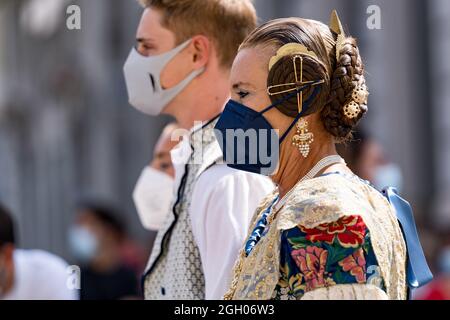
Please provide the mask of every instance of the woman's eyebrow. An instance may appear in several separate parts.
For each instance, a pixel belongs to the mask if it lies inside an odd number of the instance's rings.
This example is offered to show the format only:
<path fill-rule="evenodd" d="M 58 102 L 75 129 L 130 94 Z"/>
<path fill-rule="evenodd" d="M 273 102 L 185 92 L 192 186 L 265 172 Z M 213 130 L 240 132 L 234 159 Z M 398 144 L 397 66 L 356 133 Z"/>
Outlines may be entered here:
<path fill-rule="evenodd" d="M 245 82 L 240 82 L 242 81 L 236 83 L 235 82 L 232 86 L 233 89 L 237 89 L 241 87 L 241 86 L 248 87 L 253 89 L 255 88 L 251 83 Z"/>

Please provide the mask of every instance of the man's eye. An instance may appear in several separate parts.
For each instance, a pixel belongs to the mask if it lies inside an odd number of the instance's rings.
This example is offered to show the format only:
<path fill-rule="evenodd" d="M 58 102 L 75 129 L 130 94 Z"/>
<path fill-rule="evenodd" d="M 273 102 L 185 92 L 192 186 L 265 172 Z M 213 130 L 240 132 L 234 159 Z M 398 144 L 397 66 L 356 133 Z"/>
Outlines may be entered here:
<path fill-rule="evenodd" d="M 248 97 L 249 92 L 242 91 L 238 91 L 240 92 L 237 92 L 238 96 L 242 99 L 246 97 L 247 95 Z"/>

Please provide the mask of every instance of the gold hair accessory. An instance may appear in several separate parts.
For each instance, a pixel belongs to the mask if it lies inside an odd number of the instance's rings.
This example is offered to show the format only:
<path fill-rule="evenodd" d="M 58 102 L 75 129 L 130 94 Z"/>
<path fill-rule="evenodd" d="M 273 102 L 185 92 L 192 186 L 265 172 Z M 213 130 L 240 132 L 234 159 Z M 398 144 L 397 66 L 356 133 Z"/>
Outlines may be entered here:
<path fill-rule="evenodd" d="M 359 105 L 353 101 L 350 102 L 344 106 L 343 111 L 344 111 L 344 115 L 349 119 L 351 119 L 356 118 L 359 114 L 361 110 Z"/>
<path fill-rule="evenodd" d="M 297 131 L 296 135 L 293 136 L 292 140 L 292 144 L 298 148 L 302 156 L 305 158 L 307 157 L 310 151 L 310 146 L 313 141 L 314 141 L 314 137 L 313 133 L 309 132 L 308 127 L 308 122 L 303 118 L 302 117 L 296 125 Z"/>
<path fill-rule="evenodd" d="M 316 54 L 303 45 L 299 43 L 289 43 L 284 45 L 277 51 L 276 55 L 271 58 L 269 62 L 269 72 L 272 68 L 282 57 L 296 54 L 299 55 L 301 54 L 309 56 L 317 60 L 318 59 Z"/>
<path fill-rule="evenodd" d="M 275 64 L 284 56 L 293 55 L 292 59 L 295 77 L 295 82 L 273 85 L 268 87 L 267 90 L 268 95 L 271 96 L 290 92 L 298 90 L 301 87 L 310 84 L 313 86 L 320 84 L 324 82 L 324 80 L 314 83 L 316 81 L 303 81 L 303 54 L 317 60 L 316 54 L 304 46 L 298 43 L 288 43 L 280 48 L 277 52 L 276 55 L 271 58 L 269 62 L 269 72 Z M 303 92 L 297 92 L 298 113 L 302 113 L 303 101 Z M 291 88 L 279 91 L 273 90 L 281 87 L 291 87 Z M 300 70 L 298 70 L 296 62 L 298 58 L 300 61 Z"/>
<path fill-rule="evenodd" d="M 353 90 L 351 99 L 343 108 L 344 115 L 349 119 L 353 119 L 357 117 L 361 111 L 360 105 L 364 105 L 367 104 L 367 101 L 369 93 L 367 90 L 367 88 L 364 84 L 358 86 Z"/>
<path fill-rule="evenodd" d="M 340 52 L 343 46 L 343 44 L 345 40 L 345 33 L 343 29 L 342 24 L 340 20 L 336 10 L 333 10 L 331 16 L 330 22 L 330 26 L 329 26 L 331 30 L 332 31 L 337 34 L 336 49 L 336 61 L 340 61 Z"/>

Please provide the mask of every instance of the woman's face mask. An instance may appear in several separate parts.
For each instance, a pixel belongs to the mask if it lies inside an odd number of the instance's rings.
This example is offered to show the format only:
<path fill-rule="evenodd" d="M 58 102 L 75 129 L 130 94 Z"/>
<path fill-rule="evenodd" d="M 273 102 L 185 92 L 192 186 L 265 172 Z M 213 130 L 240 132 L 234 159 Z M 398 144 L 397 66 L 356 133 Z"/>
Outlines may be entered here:
<path fill-rule="evenodd" d="M 301 87 L 292 93 L 287 95 L 283 98 L 258 112 L 236 101 L 230 100 L 226 105 L 224 110 L 215 127 L 215 133 L 223 153 L 224 159 L 228 166 L 236 169 L 264 175 L 268 176 L 273 174 L 278 165 L 279 157 L 279 147 L 296 123 L 307 110 L 319 92 L 321 80 Z M 310 96 L 303 104 L 302 111 L 295 117 L 290 125 L 280 138 L 276 131 L 263 115 L 267 112 L 311 86 L 315 86 L 313 92 Z"/>
<path fill-rule="evenodd" d="M 143 171 L 136 185 L 133 195 L 134 202 L 142 224 L 147 230 L 159 230 L 163 225 L 170 211 L 174 190 L 174 179 L 167 174 L 155 169 L 151 167 L 146 167 Z"/>

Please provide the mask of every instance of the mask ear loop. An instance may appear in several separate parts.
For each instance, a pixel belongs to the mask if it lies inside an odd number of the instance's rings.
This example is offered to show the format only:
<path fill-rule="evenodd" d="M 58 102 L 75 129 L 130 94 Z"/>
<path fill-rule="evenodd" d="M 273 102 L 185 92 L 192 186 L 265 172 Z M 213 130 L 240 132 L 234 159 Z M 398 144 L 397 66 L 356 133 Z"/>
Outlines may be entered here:
<path fill-rule="evenodd" d="M 303 112 L 298 113 L 298 114 L 294 120 L 282 136 L 279 141 L 280 143 L 281 144 L 291 130 L 303 115 L 308 109 L 311 103 L 320 91 L 320 87 L 318 86 L 317 85 L 314 89 L 313 93 L 311 95 L 307 100 L 302 111 Z"/>
<path fill-rule="evenodd" d="M 268 111 L 274 107 L 281 104 L 286 101 L 295 96 L 302 91 L 307 88 L 318 84 L 323 84 L 325 80 L 317 80 L 302 86 L 297 89 L 291 93 L 280 99 L 276 101 L 258 113 L 261 115 Z M 312 95 L 310 96 L 312 97 L 316 91 L 317 90 L 314 90 Z M 308 99 L 306 103 L 310 103 L 308 102 L 312 99 Z M 303 114 L 303 110 L 302 112 L 299 114 Z M 317 86 L 315 89 L 318 88 Z"/>

